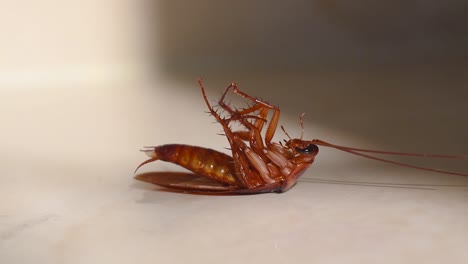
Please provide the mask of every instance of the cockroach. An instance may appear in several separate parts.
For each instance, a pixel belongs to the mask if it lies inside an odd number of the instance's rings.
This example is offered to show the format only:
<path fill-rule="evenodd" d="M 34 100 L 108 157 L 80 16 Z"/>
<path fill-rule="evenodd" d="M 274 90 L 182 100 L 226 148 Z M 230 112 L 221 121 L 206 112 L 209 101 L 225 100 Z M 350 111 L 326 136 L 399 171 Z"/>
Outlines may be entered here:
<path fill-rule="evenodd" d="M 289 139 L 279 143 L 272 142 L 280 117 L 280 111 L 278 107 L 242 92 L 234 82 L 228 85 L 218 102 L 218 106 L 212 106 L 208 101 L 202 81 L 198 80 L 203 98 L 210 113 L 222 127 L 231 147 L 232 157 L 216 150 L 196 146 L 177 144 L 169 144 L 151 147 L 145 147 L 142 151 L 146 153 L 150 158 L 139 165 L 134 173 L 142 166 L 148 163 L 159 160 L 173 163 L 181 166 L 194 173 L 171 173 L 167 172 L 142 174 L 135 176 L 136 179 L 168 188 L 186 192 L 199 193 L 234 194 L 253 194 L 271 192 L 285 192 L 295 185 L 298 179 L 310 166 L 319 152 L 319 146 L 329 147 L 367 158 L 402 166 L 434 172 L 462 176 L 468 176 L 468 174 L 453 172 L 421 167 L 372 156 L 368 153 L 436 158 L 468 159 L 467 155 L 441 155 L 383 151 L 349 147 L 332 144 L 319 139 L 307 140 L 302 140 L 304 129 L 303 121 L 304 113 L 300 118 L 302 133 L 299 139 L 291 137 L 281 125 L 281 128 Z M 229 90 L 251 102 L 249 107 L 241 109 L 233 108 L 224 101 Z M 235 123 L 243 129 L 236 129 L 231 127 Z M 263 137 L 262 132 L 266 124 L 266 130 Z M 220 111 L 226 113 L 222 118 Z M 270 114 L 270 121 L 266 120 Z"/>

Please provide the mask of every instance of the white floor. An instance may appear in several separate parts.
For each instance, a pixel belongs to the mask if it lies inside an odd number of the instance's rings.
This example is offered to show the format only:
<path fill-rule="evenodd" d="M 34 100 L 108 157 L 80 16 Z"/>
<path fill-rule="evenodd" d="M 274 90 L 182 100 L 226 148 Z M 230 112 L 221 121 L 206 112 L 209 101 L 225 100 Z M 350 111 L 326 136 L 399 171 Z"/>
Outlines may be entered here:
<path fill-rule="evenodd" d="M 169 143 L 186 143 L 221 149 L 227 144 L 224 138 L 215 135 L 220 129 L 204 111 L 205 107 L 194 82 L 190 88 L 176 89 L 188 83 L 164 82 L 129 88 L 125 86 L 73 88 L 52 87 L 43 89 L 5 90 L 0 95 L 0 168 L 0 263 L 421 263 L 466 263 L 468 239 L 468 179 L 428 173 L 367 162 L 332 150 L 322 150 L 314 165 L 294 188 L 283 194 L 267 194 L 247 196 L 210 196 L 173 193 L 133 179 L 133 169 L 146 157 L 137 150 L 142 146 Z M 314 123 L 311 116 L 306 127 L 306 135 L 327 135 L 337 143 L 366 147 L 376 147 L 374 142 Z M 288 114 L 285 106 L 282 120 L 291 134 L 299 135 L 298 113 Z M 141 171 L 179 169 L 163 163 L 153 163 Z M 210 97 L 217 98 L 221 88 L 206 81 Z"/>

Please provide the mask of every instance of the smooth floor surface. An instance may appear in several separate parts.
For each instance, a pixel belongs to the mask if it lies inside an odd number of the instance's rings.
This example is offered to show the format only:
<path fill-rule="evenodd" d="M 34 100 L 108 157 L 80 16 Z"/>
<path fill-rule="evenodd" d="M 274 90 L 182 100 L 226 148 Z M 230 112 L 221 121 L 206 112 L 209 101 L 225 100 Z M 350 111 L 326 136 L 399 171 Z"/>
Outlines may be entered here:
<path fill-rule="evenodd" d="M 221 128 L 204 112 L 206 108 L 194 81 L 193 89 L 177 90 L 184 83 L 169 82 L 158 84 L 144 85 L 130 89 L 125 86 L 73 88 L 52 87 L 41 89 L 4 90 L 0 97 L 1 138 L 0 143 L 0 263 L 452 263 L 465 263 L 468 258 L 468 179 L 378 164 L 331 150 L 323 149 L 313 165 L 296 186 L 286 193 L 239 196 L 216 196 L 194 195 L 172 192 L 133 179 L 133 169 L 147 157 L 138 151 L 141 146 L 174 143 L 196 144 L 221 150 L 228 144 L 224 138 L 216 135 Z M 377 143 L 319 124 L 313 124 L 313 117 L 306 126 L 306 134 L 327 135 L 338 143 L 348 142 L 352 146 L 377 147 Z M 298 113 L 288 115 L 286 110 L 281 120 L 291 135 L 299 135 Z M 178 171 L 178 167 L 163 162 L 147 165 L 141 171 Z M 222 88 L 207 84 L 210 98 L 217 98 Z M 278 131 L 277 138 L 282 139 L 284 134 Z"/>

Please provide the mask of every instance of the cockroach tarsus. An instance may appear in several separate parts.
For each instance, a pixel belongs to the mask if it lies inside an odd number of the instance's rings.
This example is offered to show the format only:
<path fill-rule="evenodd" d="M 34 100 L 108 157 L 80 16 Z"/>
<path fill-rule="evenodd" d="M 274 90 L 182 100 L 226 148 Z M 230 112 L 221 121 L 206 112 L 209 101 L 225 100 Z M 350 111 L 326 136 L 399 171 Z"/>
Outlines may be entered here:
<path fill-rule="evenodd" d="M 137 179 L 169 188 L 192 192 L 232 194 L 250 194 L 270 192 L 285 192 L 295 185 L 298 179 L 314 161 L 319 151 L 318 146 L 330 147 L 367 158 L 402 166 L 435 172 L 463 176 L 468 176 L 467 174 L 446 171 L 416 166 L 377 157 L 365 153 L 436 158 L 468 159 L 466 155 L 441 155 L 383 151 L 349 147 L 332 144 L 318 139 L 308 140 L 303 140 L 304 128 L 303 121 L 304 113 L 299 117 L 302 130 L 300 139 L 290 137 L 282 125 L 281 128 L 288 138 L 283 142 L 271 142 L 278 126 L 280 111 L 278 107 L 251 96 L 239 90 L 235 82 L 228 85 L 218 102 L 218 106 L 212 106 L 208 101 L 203 84 L 199 79 L 199 84 L 203 98 L 208 108 L 209 112 L 222 127 L 230 145 L 232 157 L 224 153 L 211 149 L 195 146 L 179 144 L 170 144 L 152 147 L 146 147 L 142 151 L 146 153 L 150 158 L 139 165 L 135 172 L 142 166 L 148 163 L 159 160 L 174 163 L 187 169 L 194 173 L 183 178 L 173 177 L 162 177 L 164 172 L 151 174 L 137 175 Z M 229 90 L 251 102 L 249 107 L 241 109 L 236 109 L 225 103 L 225 98 Z M 234 130 L 230 127 L 235 122 L 244 130 Z M 262 132 L 266 124 L 266 130 L 263 137 Z M 221 111 L 226 112 L 225 116 L 221 116 Z"/>

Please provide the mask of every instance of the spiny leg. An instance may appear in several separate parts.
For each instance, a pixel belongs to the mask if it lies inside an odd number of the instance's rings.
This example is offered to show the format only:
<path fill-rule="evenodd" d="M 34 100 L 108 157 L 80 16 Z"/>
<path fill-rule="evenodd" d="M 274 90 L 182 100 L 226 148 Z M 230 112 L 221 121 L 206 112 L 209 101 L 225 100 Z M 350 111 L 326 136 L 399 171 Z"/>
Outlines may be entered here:
<path fill-rule="evenodd" d="M 218 114 L 208 102 L 201 81 L 199 81 L 205 100 L 211 112 L 215 117 L 223 126 L 230 144 L 234 160 L 236 161 L 235 166 L 240 178 L 246 178 L 245 183 L 251 188 L 261 183 L 270 184 L 275 181 L 271 177 L 271 169 L 268 165 L 271 161 L 264 153 L 265 149 L 261 135 L 261 129 L 265 123 L 269 110 L 274 110 L 272 122 L 269 126 L 267 133 L 268 141 L 266 142 L 269 146 L 274 133 L 279 119 L 279 109 L 275 107 L 249 96 L 238 90 L 236 84 L 230 84 L 225 90 L 218 103 L 221 107 L 231 115 L 229 118 L 220 118 Z M 240 111 L 234 110 L 223 101 L 227 93 L 231 88 L 237 93 L 249 100 L 254 100 L 253 106 L 249 108 Z M 246 127 L 248 131 L 232 131 L 229 126 L 230 121 L 238 121 Z M 251 148 L 247 148 L 243 141 L 249 140 Z M 257 115 L 251 115 L 250 113 L 260 110 Z M 255 124 L 251 123 L 248 119 L 255 119 Z M 252 171 L 253 167 L 258 173 Z"/>
<path fill-rule="evenodd" d="M 201 80 L 197 80 L 201 89 L 204 100 L 210 112 L 215 118 L 222 126 L 231 147 L 231 148 L 235 162 L 236 175 L 235 176 L 241 186 L 241 187 L 250 189 L 255 187 L 259 185 L 262 181 L 257 174 L 253 173 L 252 169 L 250 168 L 248 160 L 244 153 L 244 149 L 246 148 L 245 143 L 235 134 L 231 130 L 228 125 L 225 119 L 221 118 L 219 114 L 215 111 L 209 102 L 207 97 Z"/>
<path fill-rule="evenodd" d="M 247 141 L 250 143 L 250 147 L 259 155 L 265 160 L 268 158 L 264 155 L 264 148 L 263 140 L 261 135 L 261 131 L 247 119 L 255 119 L 257 120 L 261 117 L 250 115 L 245 115 L 243 116 L 235 115 L 226 119 L 226 123 L 233 121 L 238 121 L 246 127 L 247 131 L 232 131 L 233 134 L 237 136 L 240 140 Z M 262 120 L 265 122 L 267 120 Z"/>
<path fill-rule="evenodd" d="M 274 133 L 276 129 L 279 117 L 279 111 L 278 107 L 273 106 L 258 99 L 254 98 L 239 90 L 235 82 L 227 86 L 223 94 L 218 102 L 218 105 L 231 114 L 231 119 L 236 119 L 247 128 L 248 131 L 241 131 L 237 134 L 244 140 L 250 142 L 251 149 L 267 164 L 270 160 L 264 153 L 265 148 L 261 134 L 262 127 L 267 121 L 267 116 L 270 110 L 274 111 L 272 119 L 265 135 L 265 145 L 270 146 Z M 234 93 L 236 93 L 254 103 L 251 107 L 241 110 L 234 110 L 224 102 L 225 97 L 227 93 L 232 88 Z M 253 124 L 247 120 L 252 117 L 251 113 L 256 111 L 258 111 L 254 124 Z"/>
<path fill-rule="evenodd" d="M 225 103 L 225 98 L 229 90 L 232 88 L 234 93 L 240 92 L 237 86 L 235 83 L 230 83 L 226 88 L 224 92 L 218 101 L 218 105 L 230 114 L 229 122 L 232 121 L 238 121 L 246 127 L 248 131 L 237 133 L 241 138 L 246 141 L 250 141 L 251 148 L 258 152 L 262 153 L 262 157 L 264 148 L 263 141 L 261 136 L 261 132 L 263 125 L 267 122 L 266 118 L 269 111 L 264 106 L 259 104 L 255 104 L 251 107 L 241 111 L 233 110 L 229 105 Z M 249 114 L 258 110 L 260 110 L 260 116 L 250 115 Z M 255 126 L 247 120 L 251 118 L 255 120 Z"/>
<path fill-rule="evenodd" d="M 269 146 L 276 130 L 278 123 L 280 115 L 280 109 L 276 106 L 272 105 L 261 100 L 253 97 L 239 90 L 235 83 L 231 83 L 226 89 L 219 101 L 218 104 L 223 108 L 232 114 L 235 112 L 242 115 L 250 113 L 255 111 L 260 110 L 259 114 L 261 118 L 266 120 L 266 117 L 268 113 L 268 110 L 273 110 L 274 112 L 269 125 L 265 134 L 265 145 Z M 240 111 L 236 111 L 232 110 L 229 106 L 224 103 L 224 99 L 229 89 L 233 88 L 233 92 L 253 102 L 255 104 L 251 107 Z M 257 119 L 255 125 L 260 131 L 263 127 L 264 123 L 261 119 Z"/>
<path fill-rule="evenodd" d="M 232 132 L 237 134 L 242 140 L 250 142 L 250 146 L 258 153 L 264 158 L 267 158 L 263 154 L 264 147 L 261 131 L 265 122 L 268 122 L 266 118 L 269 110 L 263 107 L 257 109 L 262 109 L 258 115 L 245 114 L 246 112 L 243 114 L 239 114 L 239 111 L 235 111 L 221 101 L 219 105 L 232 115 L 227 119 L 229 122 L 233 121 L 237 121 L 241 123 L 248 131 L 238 131 Z M 250 119 L 255 119 L 254 123 L 248 120 Z"/>
<path fill-rule="evenodd" d="M 247 158 L 249 162 L 250 166 L 256 170 L 263 180 L 264 184 L 271 184 L 276 181 L 272 177 L 272 173 L 270 165 L 271 161 L 265 153 L 265 148 L 263 144 L 263 140 L 261 136 L 260 131 L 250 122 L 246 121 L 244 123 L 246 127 L 249 131 L 235 131 L 232 133 L 239 136 L 235 138 L 239 142 L 239 146 L 242 145 L 244 146 L 241 151 Z M 248 115 L 240 117 L 244 121 L 248 118 L 259 118 Z M 246 147 L 243 141 L 247 141 L 247 139 L 250 143 L 250 148 Z M 235 117 L 231 117 L 231 120 Z"/>
<path fill-rule="evenodd" d="M 271 160 L 265 153 L 265 148 L 261 134 L 262 127 L 267 121 L 267 116 L 270 110 L 274 111 L 272 122 L 274 124 L 269 126 L 266 134 L 269 138 L 266 144 L 270 145 L 271 139 L 276 129 L 279 116 L 279 109 L 252 97 L 242 92 L 237 88 L 236 84 L 233 83 L 228 86 L 218 102 L 218 105 L 231 114 L 230 120 L 237 120 L 246 127 L 248 131 L 240 131 L 239 136 L 244 140 L 250 142 L 251 149 L 245 149 L 244 152 L 248 157 L 251 165 L 257 170 L 265 181 L 266 182 L 270 183 L 274 181 L 271 177 L 271 168 L 266 164 L 270 164 Z M 232 88 L 233 92 L 238 94 L 249 100 L 255 101 L 251 107 L 241 110 L 233 109 L 223 101 L 227 93 Z M 258 110 L 257 116 L 252 116 L 251 113 L 257 112 Z M 247 119 L 255 119 L 254 124 Z"/>

